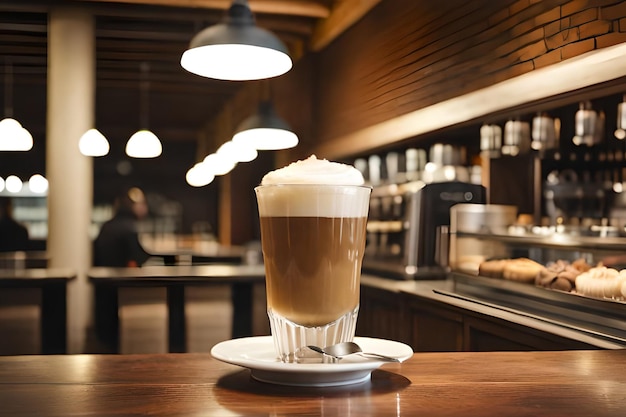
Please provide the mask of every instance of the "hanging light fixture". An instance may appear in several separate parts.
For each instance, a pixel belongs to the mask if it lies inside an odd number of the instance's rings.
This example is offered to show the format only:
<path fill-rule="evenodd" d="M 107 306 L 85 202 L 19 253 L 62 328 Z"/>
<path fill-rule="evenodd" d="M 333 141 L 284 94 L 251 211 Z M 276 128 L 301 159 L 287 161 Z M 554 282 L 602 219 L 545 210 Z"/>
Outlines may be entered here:
<path fill-rule="evenodd" d="M 15 175 L 10 175 L 6 178 L 5 183 L 5 188 L 8 192 L 13 193 L 17 193 L 21 191 L 23 186 L 23 183 L 21 179 Z"/>
<path fill-rule="evenodd" d="M 287 123 L 276 114 L 273 104 L 268 100 L 264 100 L 259 105 L 258 112 L 244 120 L 238 127 L 232 139 L 234 143 L 252 147 L 258 150 L 277 150 L 295 147 L 299 141 L 297 135 L 292 131 Z"/>
<path fill-rule="evenodd" d="M 5 61 L 5 87 L 4 91 L 5 119 L 0 121 L 0 151 L 27 151 L 33 148 L 33 138 L 29 131 L 22 126 L 18 121 L 12 118 L 13 114 L 12 102 L 13 98 L 13 75 L 12 64 L 8 58 Z"/>
<path fill-rule="evenodd" d="M 134 133 L 128 140 L 125 150 L 127 155 L 134 158 L 155 158 L 162 154 L 162 147 L 160 141 L 156 135 L 150 131 L 145 129 L 143 129 Z"/>
<path fill-rule="evenodd" d="M 258 154 L 257 150 L 251 146 L 246 146 L 241 144 L 237 144 L 231 140 L 224 143 L 219 147 L 216 153 L 219 157 L 234 161 L 238 163 L 241 162 L 250 162 L 257 158 Z"/>
<path fill-rule="evenodd" d="M 219 24 L 206 28 L 193 37 L 188 48 L 181 57 L 181 66 L 189 72 L 202 76 L 215 79 L 236 81 L 264 79 L 282 75 L 291 69 L 292 63 L 286 47 L 282 41 L 272 33 L 256 26 L 254 17 L 246 0 L 233 0 L 224 20 Z"/>
<path fill-rule="evenodd" d="M 194 187 L 202 187 L 207 185 L 211 183 L 214 179 L 215 175 L 207 165 L 202 162 L 197 163 L 191 168 L 187 171 L 186 176 L 186 180 L 188 184 Z"/>
<path fill-rule="evenodd" d="M 125 151 L 128 156 L 136 158 L 155 158 L 162 154 L 162 146 L 160 141 L 156 135 L 147 129 L 149 118 L 149 82 L 147 78 L 147 72 L 150 70 L 148 64 L 144 62 L 141 67 L 140 101 L 140 116 L 142 128 L 130 137 L 126 145 Z"/>
<path fill-rule="evenodd" d="M 279 117 L 274 108 L 271 98 L 271 93 L 269 81 L 265 81 L 261 87 L 261 97 L 257 112 L 242 121 L 236 129 L 232 141 L 236 145 L 249 147 L 259 150 L 277 150 L 295 147 L 299 141 L 297 136 L 283 119 Z"/>
<path fill-rule="evenodd" d="M 622 140 L 626 137 L 626 94 L 624 94 L 622 102 L 618 104 L 617 111 L 617 120 L 616 129 L 614 134 L 617 139 Z"/>
<path fill-rule="evenodd" d="M 30 191 L 36 194 L 44 194 L 48 190 L 49 184 L 48 180 L 44 176 L 40 174 L 33 174 L 30 178 L 28 182 L 28 186 Z"/>
<path fill-rule="evenodd" d="M 208 155 L 203 159 L 202 164 L 208 169 L 216 176 L 220 176 L 225 175 L 234 169 L 237 164 L 238 163 L 234 160 L 219 156 L 216 152 Z"/>
<path fill-rule="evenodd" d="M 79 141 L 79 150 L 83 155 L 88 156 L 97 157 L 107 155 L 110 149 L 110 146 L 108 141 L 104 135 L 101 132 L 94 128 L 92 128 L 85 132 L 81 137 Z"/>

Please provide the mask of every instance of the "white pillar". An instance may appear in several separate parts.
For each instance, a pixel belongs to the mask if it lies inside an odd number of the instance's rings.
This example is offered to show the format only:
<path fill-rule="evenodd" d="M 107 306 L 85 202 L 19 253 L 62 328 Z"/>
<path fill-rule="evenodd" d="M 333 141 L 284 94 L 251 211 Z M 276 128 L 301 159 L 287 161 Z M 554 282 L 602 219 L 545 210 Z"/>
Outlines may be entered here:
<path fill-rule="evenodd" d="M 47 247 L 51 267 L 68 267 L 77 271 L 77 279 L 68 287 L 68 353 L 79 353 L 83 351 L 86 327 L 91 321 L 91 290 L 85 274 L 91 263 L 91 240 L 89 234 L 93 196 L 93 160 L 79 153 L 78 142 L 83 133 L 94 126 L 95 88 L 95 54 L 94 19 L 88 12 L 71 8 L 58 8 L 50 12 L 48 30 L 47 132 L 46 153 L 46 175 L 49 181 L 48 206 L 48 219 L 49 229 Z"/>

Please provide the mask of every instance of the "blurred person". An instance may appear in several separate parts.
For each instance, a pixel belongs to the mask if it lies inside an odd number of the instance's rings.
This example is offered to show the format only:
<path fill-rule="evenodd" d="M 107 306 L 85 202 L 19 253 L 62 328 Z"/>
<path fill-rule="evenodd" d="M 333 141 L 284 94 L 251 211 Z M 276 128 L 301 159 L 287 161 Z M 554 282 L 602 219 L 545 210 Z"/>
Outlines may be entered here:
<path fill-rule="evenodd" d="M 13 210 L 12 199 L 8 197 L 0 197 L 0 252 L 27 251 L 29 244 L 29 236 L 27 228 L 18 222 L 13 217 Z"/>
<path fill-rule="evenodd" d="M 94 243 L 94 266 L 125 267 L 137 267 L 143 265 L 151 255 L 144 249 L 139 240 L 137 228 L 137 222 L 147 215 L 148 209 L 145 196 L 141 189 L 134 187 L 129 189 L 116 198 L 114 205 L 115 213 L 113 218 L 103 224 L 99 234 Z"/>

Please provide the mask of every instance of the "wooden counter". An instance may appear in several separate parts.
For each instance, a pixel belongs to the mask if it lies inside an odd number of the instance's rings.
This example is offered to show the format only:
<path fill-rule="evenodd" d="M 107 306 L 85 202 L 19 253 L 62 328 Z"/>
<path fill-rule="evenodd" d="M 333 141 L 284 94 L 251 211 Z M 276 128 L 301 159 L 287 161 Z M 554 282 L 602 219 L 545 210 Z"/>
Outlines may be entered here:
<path fill-rule="evenodd" d="M 594 351 L 540 352 L 481 352 L 417 353 L 404 364 L 386 364 L 372 373 L 371 381 L 342 387 L 308 388 L 272 385 L 251 379 L 249 370 L 216 361 L 206 354 L 92 355 L 25 356 L 0 358 L 0 416 L 67 416 L 71 415 L 110 416 L 144 415 L 167 416 L 259 416 L 263 415 L 318 416 L 462 416 L 485 417 L 550 416 L 586 417 L 623 416 L 626 409 L 626 375 L 620 367 L 626 360 L 626 350 L 600 350 Z"/>
<path fill-rule="evenodd" d="M 361 307 L 356 335 L 386 338 L 402 341 L 412 346 L 415 351 L 496 350 L 558 350 L 581 349 L 626 349 L 626 338 L 602 333 L 571 320 L 557 319 L 540 314 L 532 314 L 529 309 L 515 309 L 493 302 L 487 302 L 479 298 L 462 297 L 456 294 L 453 280 L 434 280 L 400 281 L 364 274 L 361 279 Z M 496 338 L 487 345 L 478 346 L 471 341 L 473 334 Z"/>

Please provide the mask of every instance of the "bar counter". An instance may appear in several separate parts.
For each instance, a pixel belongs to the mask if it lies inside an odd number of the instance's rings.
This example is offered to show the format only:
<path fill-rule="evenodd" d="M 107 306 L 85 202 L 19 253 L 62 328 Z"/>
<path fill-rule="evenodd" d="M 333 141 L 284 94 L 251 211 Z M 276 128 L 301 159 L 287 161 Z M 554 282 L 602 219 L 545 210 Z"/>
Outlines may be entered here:
<path fill-rule="evenodd" d="M 217 361 L 207 354 L 68 355 L 0 357 L 0 415 L 39 417 L 81 415 L 99 416 L 146 415 L 171 416 L 312 416 L 458 416 L 551 416 L 623 416 L 626 411 L 626 374 L 622 371 L 626 358 L 626 350 L 600 350 L 596 351 L 417 353 L 403 364 L 385 364 L 373 372 L 370 381 L 337 387 L 317 388 L 282 386 L 259 382 L 251 378 L 249 370 Z"/>

